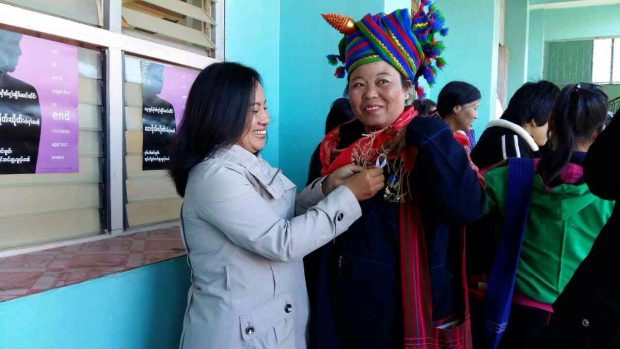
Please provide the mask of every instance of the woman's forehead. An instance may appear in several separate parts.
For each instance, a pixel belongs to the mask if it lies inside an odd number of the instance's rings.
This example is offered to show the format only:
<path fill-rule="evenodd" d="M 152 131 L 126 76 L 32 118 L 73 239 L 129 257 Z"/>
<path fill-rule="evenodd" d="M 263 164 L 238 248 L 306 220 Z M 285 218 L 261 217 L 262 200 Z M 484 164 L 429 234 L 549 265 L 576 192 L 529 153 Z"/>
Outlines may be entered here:
<path fill-rule="evenodd" d="M 364 78 L 373 77 L 381 75 L 398 76 L 399 74 L 397 70 L 385 61 L 378 61 L 362 65 L 354 70 L 350 75 L 351 80 L 358 78 Z"/>

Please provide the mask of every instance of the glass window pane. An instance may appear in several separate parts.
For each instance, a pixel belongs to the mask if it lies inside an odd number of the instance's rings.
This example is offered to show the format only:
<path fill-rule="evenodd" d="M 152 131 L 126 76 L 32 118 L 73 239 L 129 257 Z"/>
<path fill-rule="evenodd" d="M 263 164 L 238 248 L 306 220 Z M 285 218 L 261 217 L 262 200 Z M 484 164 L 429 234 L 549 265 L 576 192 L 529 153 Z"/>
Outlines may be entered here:
<path fill-rule="evenodd" d="M 614 46 L 613 67 L 613 83 L 618 84 L 620 84 L 620 38 L 615 38 L 614 41 Z"/>
<path fill-rule="evenodd" d="M 178 220 L 181 199 L 178 195 L 166 169 L 169 153 L 169 143 L 180 121 L 189 89 L 199 72 L 195 70 L 152 61 L 125 55 L 125 139 L 126 145 L 125 162 L 127 174 L 126 183 L 127 196 L 126 209 L 128 226 L 132 227 Z"/>
<path fill-rule="evenodd" d="M 611 73 L 611 63 L 612 39 L 596 39 L 593 46 L 592 77 L 592 81 L 596 83 L 610 83 Z"/>
<path fill-rule="evenodd" d="M 102 205 L 104 157 L 103 148 L 103 123 L 101 89 L 101 52 L 7 31 L 0 30 L 0 68 L 4 73 L 0 74 L 0 90 L 7 91 L 17 98 L 5 98 L 4 94 L 0 94 L 0 114 L 11 119 L 13 114 L 18 116 L 15 123 L 0 123 L 0 218 L 0 250 L 4 249 L 101 234 L 104 209 Z"/>
<path fill-rule="evenodd" d="M 4 0 L 4 2 L 10 3 L 21 7 L 82 22 L 88 24 L 98 26 L 103 26 L 103 19 L 102 0 L 97 0 L 88 1 L 80 0 L 64 0 L 60 1 L 40 0 Z"/>

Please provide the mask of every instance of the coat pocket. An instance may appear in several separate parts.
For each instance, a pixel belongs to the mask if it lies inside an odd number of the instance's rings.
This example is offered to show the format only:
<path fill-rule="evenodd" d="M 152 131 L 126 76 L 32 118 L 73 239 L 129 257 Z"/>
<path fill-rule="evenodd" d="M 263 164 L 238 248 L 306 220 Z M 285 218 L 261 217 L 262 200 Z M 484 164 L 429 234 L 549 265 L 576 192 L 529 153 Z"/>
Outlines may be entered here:
<path fill-rule="evenodd" d="M 292 314 L 294 307 L 290 293 L 286 293 L 269 301 L 255 309 L 249 312 L 239 316 L 241 336 L 243 341 L 243 348 L 251 349 L 274 348 L 281 345 L 287 341 L 294 331 L 294 327 Z"/>

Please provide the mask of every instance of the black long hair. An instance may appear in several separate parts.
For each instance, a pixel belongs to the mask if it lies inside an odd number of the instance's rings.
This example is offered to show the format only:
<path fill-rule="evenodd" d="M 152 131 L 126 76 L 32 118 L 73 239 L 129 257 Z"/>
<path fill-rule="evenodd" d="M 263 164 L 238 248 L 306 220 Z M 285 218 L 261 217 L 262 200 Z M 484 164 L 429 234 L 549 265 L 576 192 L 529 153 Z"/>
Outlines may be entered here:
<path fill-rule="evenodd" d="M 331 107 L 326 118 L 325 127 L 325 135 L 331 131 L 335 128 L 351 120 L 355 119 L 355 115 L 352 110 L 350 104 L 349 100 L 346 98 L 338 98 L 333 102 Z"/>
<path fill-rule="evenodd" d="M 437 110 L 436 111 L 437 105 L 433 100 L 429 99 L 415 99 L 412 104 L 415 109 L 419 112 L 421 116 L 439 116 Z M 431 111 L 434 107 L 435 110 Z"/>
<path fill-rule="evenodd" d="M 262 79 L 256 70 L 237 63 L 223 62 L 211 64 L 201 71 L 190 89 L 182 122 L 172 144 L 169 173 L 174 182 L 179 196 L 184 196 L 189 173 L 192 168 L 219 149 L 233 144 L 240 138 L 244 131 L 249 107 L 253 102 L 255 88 Z"/>
<path fill-rule="evenodd" d="M 440 92 L 437 99 L 437 111 L 442 118 L 445 118 L 453 112 L 453 108 L 457 106 L 473 102 L 481 99 L 481 94 L 478 88 L 466 82 L 460 81 L 452 81 L 445 85 Z"/>
<path fill-rule="evenodd" d="M 517 125 L 522 126 L 531 120 L 535 121 L 536 126 L 544 126 L 548 121 L 556 99 L 560 93 L 560 89 L 554 84 L 548 81 L 542 80 L 537 82 L 528 82 L 524 84 L 518 89 L 510 100 L 506 109 L 502 114 L 501 119 L 507 120 Z"/>
<path fill-rule="evenodd" d="M 580 83 L 565 86 L 557 99 L 549 121 L 548 140 L 548 149 L 543 155 L 538 166 L 538 171 L 547 185 L 559 175 L 568 164 L 572 156 L 575 143 L 580 140 L 586 140 L 593 136 L 594 132 L 602 129 L 607 114 L 608 98 L 601 88 L 591 83 Z"/>

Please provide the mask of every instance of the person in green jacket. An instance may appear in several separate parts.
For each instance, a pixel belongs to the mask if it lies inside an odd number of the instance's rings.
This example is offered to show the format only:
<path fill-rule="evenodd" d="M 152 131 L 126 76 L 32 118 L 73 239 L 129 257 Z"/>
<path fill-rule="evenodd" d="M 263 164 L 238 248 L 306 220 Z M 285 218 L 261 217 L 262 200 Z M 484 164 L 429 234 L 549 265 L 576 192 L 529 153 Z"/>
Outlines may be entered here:
<path fill-rule="evenodd" d="M 603 128 L 606 115 L 608 98 L 598 86 L 587 83 L 567 85 L 562 91 L 554 107 L 549 124 L 549 149 L 540 160 L 535 160 L 536 173 L 533 178 L 530 206 L 516 276 L 512 309 L 506 330 L 500 342 L 499 348 L 532 348 L 537 343 L 553 312 L 552 305 L 561 293 L 579 265 L 588 254 L 594 241 L 612 213 L 614 202 L 602 199 L 592 194 L 584 180 L 582 164 L 588 149 Z M 500 167 L 486 173 L 487 193 L 485 213 L 503 216 L 506 211 L 515 208 L 505 207 L 507 191 L 507 167 Z"/>

